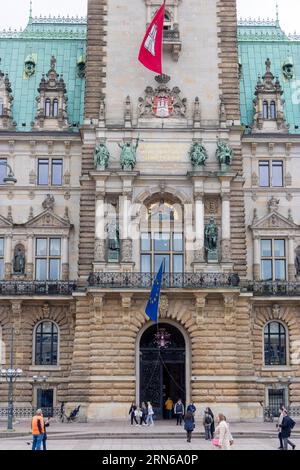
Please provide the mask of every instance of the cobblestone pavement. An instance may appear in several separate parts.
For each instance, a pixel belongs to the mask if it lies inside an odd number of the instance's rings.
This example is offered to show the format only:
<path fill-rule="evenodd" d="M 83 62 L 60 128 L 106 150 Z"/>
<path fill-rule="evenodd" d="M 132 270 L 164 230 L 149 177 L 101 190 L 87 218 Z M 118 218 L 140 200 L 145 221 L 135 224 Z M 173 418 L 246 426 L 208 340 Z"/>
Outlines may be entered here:
<path fill-rule="evenodd" d="M 202 439 L 194 439 L 191 444 L 179 439 L 138 439 L 134 440 L 130 439 L 109 438 L 104 440 L 102 439 L 85 439 L 81 440 L 77 439 L 64 440 L 63 437 L 61 440 L 53 439 L 50 437 L 47 442 L 48 450 L 97 450 L 101 451 L 105 450 L 109 451 L 120 450 L 169 450 L 173 451 L 178 450 L 212 450 L 212 444 Z M 278 440 L 266 438 L 260 439 L 250 439 L 244 438 L 242 439 L 236 439 L 232 450 L 276 450 L 278 446 Z M 23 438 L 3 439 L 0 440 L 0 450 L 30 450 L 30 439 Z M 300 450 L 300 439 L 297 438 L 292 441 L 297 445 L 296 450 Z"/>

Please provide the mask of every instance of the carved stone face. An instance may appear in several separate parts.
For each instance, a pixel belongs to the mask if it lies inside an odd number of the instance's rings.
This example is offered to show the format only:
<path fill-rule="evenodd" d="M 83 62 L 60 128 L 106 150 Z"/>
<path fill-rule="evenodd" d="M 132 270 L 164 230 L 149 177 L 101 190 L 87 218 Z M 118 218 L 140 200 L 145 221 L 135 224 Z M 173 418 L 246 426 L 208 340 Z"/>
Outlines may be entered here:
<path fill-rule="evenodd" d="M 25 64 L 24 68 L 25 74 L 28 77 L 30 77 L 35 74 L 35 72 L 36 64 L 32 61 L 26 61 Z"/>

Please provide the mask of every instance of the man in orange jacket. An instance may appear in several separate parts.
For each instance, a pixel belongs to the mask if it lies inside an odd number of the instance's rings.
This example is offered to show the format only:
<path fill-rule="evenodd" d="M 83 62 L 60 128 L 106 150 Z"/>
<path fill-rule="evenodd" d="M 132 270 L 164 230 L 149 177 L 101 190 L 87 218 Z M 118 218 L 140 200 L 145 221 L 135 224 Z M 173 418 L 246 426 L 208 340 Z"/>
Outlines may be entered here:
<path fill-rule="evenodd" d="M 33 439 L 32 450 L 41 450 L 41 445 L 43 437 L 45 433 L 45 427 L 44 420 L 42 415 L 42 411 L 43 410 L 39 409 L 36 411 L 36 415 L 32 418 L 32 421 L 31 426 Z"/>

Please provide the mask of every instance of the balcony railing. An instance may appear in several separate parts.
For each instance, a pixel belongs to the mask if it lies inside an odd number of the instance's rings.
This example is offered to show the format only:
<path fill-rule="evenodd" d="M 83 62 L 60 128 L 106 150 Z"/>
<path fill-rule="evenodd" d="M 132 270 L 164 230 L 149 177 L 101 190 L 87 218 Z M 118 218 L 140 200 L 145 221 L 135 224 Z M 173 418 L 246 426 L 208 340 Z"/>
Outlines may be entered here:
<path fill-rule="evenodd" d="M 145 289 L 150 290 L 155 279 L 155 275 L 147 273 L 123 273 L 103 272 L 101 273 L 91 273 L 85 286 L 82 283 L 79 287 L 75 281 L 0 281 L 0 296 L 70 296 L 74 292 L 80 290 L 84 291 L 88 287 L 92 287 L 104 289 Z M 243 292 L 247 292 L 252 293 L 256 296 L 266 297 L 269 296 L 300 297 L 300 282 L 285 282 L 281 281 L 275 282 L 241 280 L 236 273 L 167 273 L 163 275 L 162 289 L 209 289 L 238 288 Z"/>
<path fill-rule="evenodd" d="M 77 288 L 76 282 L 60 281 L 0 281 L 0 295 L 3 296 L 20 295 L 24 296 L 43 295 L 59 296 L 64 295 L 71 295 Z"/>
<path fill-rule="evenodd" d="M 296 282 L 292 283 L 293 282 L 279 281 L 274 282 L 260 281 L 246 281 L 245 283 L 243 282 L 242 284 L 248 292 L 252 292 L 256 296 L 300 296 L 300 282 Z"/>
<path fill-rule="evenodd" d="M 163 42 L 165 43 L 169 43 L 180 42 L 180 34 L 179 30 L 174 29 L 172 30 L 164 30 L 163 33 Z"/>
<path fill-rule="evenodd" d="M 168 273 L 163 276 L 162 288 L 198 289 L 207 288 L 227 288 L 238 287 L 240 283 L 240 279 L 237 274 L 211 273 L 184 273 L 170 274 Z M 89 287 L 112 288 L 120 289 L 124 288 L 145 289 L 149 289 L 152 287 L 155 277 L 155 275 L 147 273 L 104 273 L 91 273 L 88 280 Z"/>

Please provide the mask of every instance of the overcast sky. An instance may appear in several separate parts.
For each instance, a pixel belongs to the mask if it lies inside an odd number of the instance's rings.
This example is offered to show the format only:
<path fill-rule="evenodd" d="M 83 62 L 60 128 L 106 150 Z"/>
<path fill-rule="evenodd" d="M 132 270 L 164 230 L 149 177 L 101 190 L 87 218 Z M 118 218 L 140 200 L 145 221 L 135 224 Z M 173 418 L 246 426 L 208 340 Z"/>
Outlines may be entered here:
<path fill-rule="evenodd" d="M 33 0 L 33 12 L 34 16 L 45 15 L 56 15 L 66 16 L 68 13 L 71 17 L 77 15 L 86 16 L 86 10 L 87 0 Z M 30 0 L 0 0 L 4 4 L 1 9 L 0 22 L 0 29 L 7 29 L 10 27 L 18 29 L 25 26 L 29 15 L 29 6 Z M 238 0 L 239 16 L 246 17 L 253 16 L 251 17 L 271 18 L 275 18 L 276 12 L 276 0 Z M 300 32 L 300 26 L 299 22 L 300 14 L 300 0 L 278 0 L 280 21 L 283 28 L 287 33 L 296 31 Z M 183 2 L 181 8 L 185 8 Z"/>

